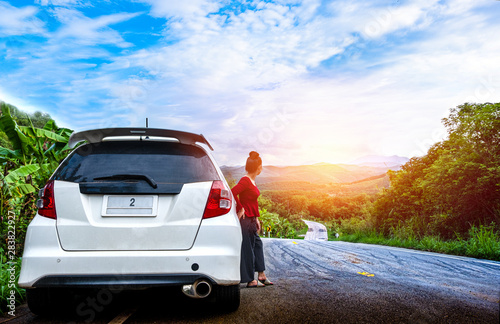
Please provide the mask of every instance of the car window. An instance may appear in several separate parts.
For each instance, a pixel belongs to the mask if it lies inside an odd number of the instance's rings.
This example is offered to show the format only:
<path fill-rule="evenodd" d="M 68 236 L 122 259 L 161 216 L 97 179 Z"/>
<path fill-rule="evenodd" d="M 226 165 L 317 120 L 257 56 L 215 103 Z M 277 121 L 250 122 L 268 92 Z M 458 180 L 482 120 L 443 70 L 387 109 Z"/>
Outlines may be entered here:
<path fill-rule="evenodd" d="M 124 141 L 122 142 L 105 142 L 93 144 L 88 144 L 81 146 L 74 151 L 71 156 L 64 161 L 53 176 L 53 180 L 61 180 L 75 182 L 92 182 L 97 178 L 120 174 L 145 174 L 159 183 L 186 183 L 216 180 L 220 180 L 214 165 L 203 150 L 195 146 L 168 142 L 140 141 Z"/>

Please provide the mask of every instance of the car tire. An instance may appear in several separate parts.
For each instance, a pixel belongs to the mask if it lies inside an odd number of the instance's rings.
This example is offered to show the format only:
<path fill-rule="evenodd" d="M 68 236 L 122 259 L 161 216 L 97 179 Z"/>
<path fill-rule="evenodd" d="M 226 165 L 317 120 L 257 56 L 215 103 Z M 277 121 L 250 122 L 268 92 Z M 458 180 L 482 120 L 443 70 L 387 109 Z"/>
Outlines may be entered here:
<path fill-rule="evenodd" d="M 226 312 L 234 312 L 239 308 L 240 304 L 240 285 L 222 286 L 216 286 L 215 293 L 216 300 L 217 306 L 221 311 Z"/>
<path fill-rule="evenodd" d="M 31 312 L 37 315 L 46 315 L 50 312 L 53 307 L 53 303 L 51 293 L 49 288 L 35 288 L 33 289 L 27 289 L 26 292 L 27 303 L 29 308 Z"/>
<path fill-rule="evenodd" d="M 64 313 L 71 309 L 71 297 L 70 292 L 64 289 L 38 288 L 32 288 L 26 290 L 26 295 L 28 307 L 33 314 L 40 315 L 53 315 L 55 312 L 60 313 Z"/>

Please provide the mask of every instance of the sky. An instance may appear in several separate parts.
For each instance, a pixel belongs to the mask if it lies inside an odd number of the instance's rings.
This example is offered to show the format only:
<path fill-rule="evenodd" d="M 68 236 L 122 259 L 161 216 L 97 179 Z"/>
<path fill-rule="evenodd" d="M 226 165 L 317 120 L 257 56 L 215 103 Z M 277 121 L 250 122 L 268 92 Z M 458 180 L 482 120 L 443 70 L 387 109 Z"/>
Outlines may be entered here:
<path fill-rule="evenodd" d="M 223 1 L 201 0 L 167 1 L 160 0 L 106 1 L 68 0 L 0 1 L 0 99 L 28 112 L 40 111 L 49 113 L 59 125 L 79 131 L 98 128 L 119 127 L 143 127 L 148 117 L 149 127 L 173 129 L 203 134 L 216 150 L 212 153 L 220 165 L 243 165 L 250 150 L 259 151 L 266 165 L 296 165 L 322 162 L 345 163 L 366 155 L 395 155 L 409 157 L 424 155 L 429 147 L 447 135 L 440 119 L 448 116 L 450 109 L 466 102 L 500 102 L 500 2 L 491 0 L 330 0 Z"/>

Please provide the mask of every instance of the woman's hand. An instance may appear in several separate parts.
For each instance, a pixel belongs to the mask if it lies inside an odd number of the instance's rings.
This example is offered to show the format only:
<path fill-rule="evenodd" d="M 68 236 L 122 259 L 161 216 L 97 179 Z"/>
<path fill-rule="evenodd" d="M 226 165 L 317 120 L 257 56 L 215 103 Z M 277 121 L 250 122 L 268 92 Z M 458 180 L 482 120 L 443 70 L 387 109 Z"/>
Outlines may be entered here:
<path fill-rule="evenodd" d="M 258 234 L 261 230 L 261 225 L 259 220 L 256 216 L 256 220 L 257 232 Z"/>
<path fill-rule="evenodd" d="M 241 210 L 237 212 L 237 215 L 239 219 L 243 219 L 245 218 L 244 213 L 245 215 L 245 211 L 244 208 L 241 208 Z"/>

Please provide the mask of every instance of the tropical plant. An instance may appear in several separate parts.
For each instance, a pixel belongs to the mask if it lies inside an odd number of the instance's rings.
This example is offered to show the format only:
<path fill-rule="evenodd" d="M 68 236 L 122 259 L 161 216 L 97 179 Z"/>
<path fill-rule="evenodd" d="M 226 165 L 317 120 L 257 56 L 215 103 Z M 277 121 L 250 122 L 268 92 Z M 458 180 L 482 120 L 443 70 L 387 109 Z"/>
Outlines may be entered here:
<path fill-rule="evenodd" d="M 4 251 L 0 249 L 0 306 L 0 315 L 10 310 L 8 306 L 11 302 L 9 298 L 15 296 L 14 302 L 17 304 L 21 304 L 25 297 L 25 290 L 16 285 L 12 286 L 12 274 L 14 277 L 14 282 L 18 283 L 17 282 L 20 273 L 21 259 L 17 259 L 12 262 L 7 262 L 7 258 L 3 254 Z"/>
<path fill-rule="evenodd" d="M 1 168 L 0 177 L 0 214 L 4 215 L 8 212 L 16 214 L 17 230 L 16 240 L 19 240 L 18 256 L 22 253 L 22 246 L 26 226 L 34 215 L 36 197 L 35 193 L 44 185 L 61 160 L 70 152 L 67 143 L 72 130 L 65 128 L 58 128 L 53 120 L 49 120 L 43 128 L 35 128 L 28 117 L 29 126 L 19 126 L 11 115 L 9 105 L 1 102 L 0 131 L 4 133 L 8 140 L 9 147 L 0 147 L 0 164 Z M 5 222 L 2 222 L 2 240 L 1 244 L 5 244 L 4 235 Z"/>
<path fill-rule="evenodd" d="M 36 212 L 36 193 L 38 189 L 42 188 L 61 160 L 69 153 L 68 140 L 72 130 L 65 128 L 58 128 L 48 114 L 36 113 L 30 116 L 23 113 L 13 106 L 0 102 L 1 109 L 0 126 L 0 214 L 2 218 L 0 225 L 0 257 L 1 261 L 0 284 L 1 288 L 0 295 L 0 313 L 6 310 L 6 298 L 11 295 L 10 291 L 15 290 L 16 303 L 20 303 L 24 298 L 24 290 L 17 286 L 11 287 L 11 270 L 15 269 L 16 283 L 19 273 L 24 241 L 27 227 Z M 9 254 L 8 263 L 6 254 L 13 246 L 16 258 L 12 259 L 13 255 Z"/>

